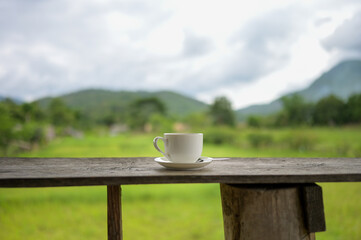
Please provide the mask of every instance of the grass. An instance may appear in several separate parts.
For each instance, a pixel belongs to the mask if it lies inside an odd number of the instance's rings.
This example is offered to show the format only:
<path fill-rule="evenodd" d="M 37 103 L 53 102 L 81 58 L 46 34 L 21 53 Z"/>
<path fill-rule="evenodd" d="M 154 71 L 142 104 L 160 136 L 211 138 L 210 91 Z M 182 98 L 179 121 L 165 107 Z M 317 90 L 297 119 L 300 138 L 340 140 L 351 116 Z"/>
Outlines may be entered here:
<path fill-rule="evenodd" d="M 106 239 L 106 186 L 97 187 L 70 187 L 19 189 L 0 189 L 0 239 Z M 123 186 L 123 217 L 124 239 L 223 239 L 223 228 L 219 188 L 218 184 L 173 184 L 169 185 L 145 185 Z M 235 145 L 221 145 L 205 144 L 203 156 L 270 157 L 322 157 L 351 156 L 356 153 L 361 139 L 359 128 L 321 128 L 317 129 L 246 130 L 238 133 L 239 137 Z M 145 135 L 127 134 L 115 137 L 101 136 L 97 134 L 90 134 L 82 139 L 62 138 L 55 141 L 43 148 L 29 153 L 24 153 L 19 156 L 28 157 L 95 157 L 158 156 L 151 143 L 153 135 Z M 360 215 L 361 183 L 322 183 L 324 197 L 327 231 L 317 234 L 317 239 L 331 240 L 346 239 L 356 240 L 361 239 L 361 219 Z M 300 136 L 300 134 L 310 135 L 317 139 L 310 150 L 298 150 L 285 148 L 281 143 L 289 136 Z M 247 134 L 260 133 L 272 135 L 273 141 L 271 146 L 260 148 L 253 148 L 248 145 Z M 337 150 L 340 145 L 342 150 Z"/>
<path fill-rule="evenodd" d="M 106 187 L 68 187 L 66 188 L 2 189 L 0 201 L 0 239 L 23 239 L 24 235 L 28 239 L 106 239 Z M 124 239 L 201 239 L 209 235 L 208 239 L 221 239 L 223 235 L 222 228 L 222 220 L 218 186 L 214 184 L 203 185 L 199 184 L 183 185 L 151 185 L 123 186 L 123 218 Z"/>

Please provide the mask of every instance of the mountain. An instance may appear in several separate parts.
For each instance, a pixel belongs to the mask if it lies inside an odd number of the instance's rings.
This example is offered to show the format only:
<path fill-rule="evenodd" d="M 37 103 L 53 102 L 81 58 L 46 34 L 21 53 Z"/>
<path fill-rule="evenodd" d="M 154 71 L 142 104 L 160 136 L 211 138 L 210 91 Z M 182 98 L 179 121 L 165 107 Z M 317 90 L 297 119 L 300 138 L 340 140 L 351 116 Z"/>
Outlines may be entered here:
<path fill-rule="evenodd" d="M 307 102 L 316 102 L 322 98 L 327 96 L 333 94 L 345 100 L 351 95 L 357 93 L 361 93 L 361 60 L 348 60 L 338 64 L 323 74 L 312 83 L 308 88 L 285 95 L 286 96 L 297 94 L 303 97 Z M 280 111 L 282 108 L 281 97 L 268 104 L 254 105 L 238 110 L 237 111 L 237 115 L 238 119 L 243 120 L 250 115 L 268 115 Z"/>
<path fill-rule="evenodd" d="M 2 96 L 0 96 L 0 102 L 5 100 L 6 99 L 10 99 L 17 104 L 22 104 L 23 102 L 23 101 L 17 98 L 13 98 Z"/>
<path fill-rule="evenodd" d="M 162 101 L 165 105 L 169 114 L 176 116 L 185 116 L 193 112 L 205 111 L 208 107 L 208 105 L 204 103 L 186 96 L 174 92 L 168 91 L 151 92 L 141 91 L 134 92 L 128 91 L 115 91 L 95 89 L 88 89 L 60 96 L 59 98 L 63 100 L 65 104 L 72 108 L 86 113 L 90 116 L 96 119 L 100 117 L 105 116 L 115 111 L 121 112 L 125 110 L 131 102 L 141 98 L 156 97 Z M 45 107 L 49 104 L 52 98 L 44 98 L 37 101 L 41 107 Z"/>

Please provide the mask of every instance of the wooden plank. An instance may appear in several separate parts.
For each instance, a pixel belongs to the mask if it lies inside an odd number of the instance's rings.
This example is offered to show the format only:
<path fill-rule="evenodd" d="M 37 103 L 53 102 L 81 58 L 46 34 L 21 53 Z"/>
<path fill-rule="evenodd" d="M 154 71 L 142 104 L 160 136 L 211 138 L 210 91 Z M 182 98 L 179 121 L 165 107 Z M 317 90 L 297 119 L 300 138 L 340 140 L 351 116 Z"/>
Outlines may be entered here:
<path fill-rule="evenodd" d="M 322 189 L 319 185 L 315 184 L 308 184 L 301 187 L 301 193 L 303 201 L 303 205 L 305 217 L 305 223 L 309 232 L 319 232 L 326 231 L 326 227 L 323 202 Z"/>
<path fill-rule="evenodd" d="M 314 234 L 309 234 L 303 221 L 302 205 L 298 186 L 281 185 L 277 186 L 263 185 L 235 185 L 221 184 L 221 191 L 225 239 L 228 240 L 257 240 L 261 239 L 274 240 L 284 240 L 288 239 L 297 240 L 310 240 L 314 239 Z"/>
<path fill-rule="evenodd" d="M 340 182 L 361 181 L 361 158 L 234 158 L 227 160 L 215 161 L 206 167 L 198 170 L 180 171 L 168 170 L 154 162 L 154 158 L 0 158 L 0 187 L 32 187 L 65 186 L 108 185 L 137 184 L 182 183 L 223 183 L 246 184 L 304 183 L 323 182 Z"/>
<path fill-rule="evenodd" d="M 123 239 L 122 234 L 122 219 L 121 198 L 121 186 L 117 185 L 108 185 L 107 188 L 107 205 L 108 227 L 108 240 L 119 240 Z"/>

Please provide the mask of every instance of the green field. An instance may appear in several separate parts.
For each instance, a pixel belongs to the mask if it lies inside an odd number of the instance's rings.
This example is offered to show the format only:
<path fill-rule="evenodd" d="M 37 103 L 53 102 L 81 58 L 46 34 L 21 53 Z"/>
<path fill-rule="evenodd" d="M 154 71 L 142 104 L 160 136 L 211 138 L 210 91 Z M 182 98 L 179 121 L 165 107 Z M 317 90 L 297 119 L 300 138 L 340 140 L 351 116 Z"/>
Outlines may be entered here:
<path fill-rule="evenodd" d="M 106 186 L 99 187 L 75 187 L 20 189 L 0 189 L 0 239 L 106 239 Z M 174 184 L 172 185 L 139 185 L 123 187 L 123 226 L 125 239 L 223 239 L 223 230 L 219 186 L 215 184 Z M 265 130 L 238 130 L 236 142 L 224 145 L 204 144 L 204 156 L 217 157 L 360 157 L 361 147 L 361 128 L 316 128 Z M 88 134 L 83 139 L 63 138 L 54 141 L 42 148 L 29 153 L 19 154 L 26 157 L 105 157 L 158 156 L 151 143 L 155 134 L 142 135 L 138 134 L 127 134 L 111 137 L 104 132 Z M 317 234 L 317 239 L 339 239 L 356 240 L 361 239 L 361 183 L 323 183 L 327 232 Z M 258 147 L 253 146 L 248 137 L 254 135 L 271 136 L 272 140 Z M 297 140 L 291 147 L 284 144 L 291 139 Z"/>

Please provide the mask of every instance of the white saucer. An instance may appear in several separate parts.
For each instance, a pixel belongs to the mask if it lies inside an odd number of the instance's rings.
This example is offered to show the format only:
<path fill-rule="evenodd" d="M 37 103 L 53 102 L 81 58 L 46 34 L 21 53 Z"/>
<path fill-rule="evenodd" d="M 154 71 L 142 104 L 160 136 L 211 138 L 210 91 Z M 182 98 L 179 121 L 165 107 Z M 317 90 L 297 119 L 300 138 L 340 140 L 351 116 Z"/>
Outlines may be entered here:
<path fill-rule="evenodd" d="M 213 159 L 208 157 L 203 157 L 203 156 L 199 158 L 203 161 L 199 162 L 187 163 L 180 163 L 170 162 L 167 158 L 163 157 L 159 157 L 154 159 L 155 161 L 156 162 L 164 167 L 171 169 L 180 170 L 184 170 L 200 168 L 205 166 L 211 163 Z"/>

